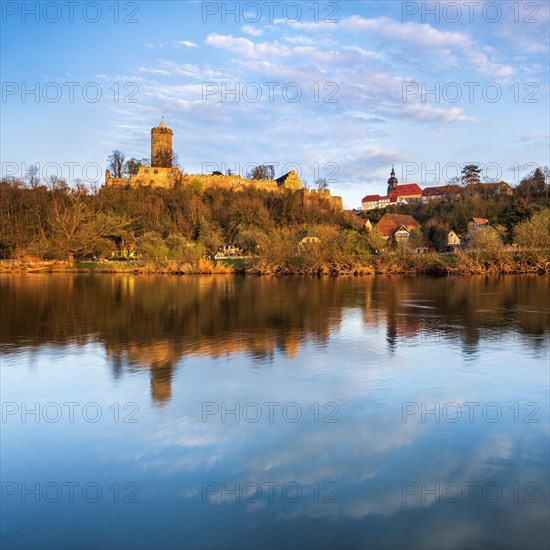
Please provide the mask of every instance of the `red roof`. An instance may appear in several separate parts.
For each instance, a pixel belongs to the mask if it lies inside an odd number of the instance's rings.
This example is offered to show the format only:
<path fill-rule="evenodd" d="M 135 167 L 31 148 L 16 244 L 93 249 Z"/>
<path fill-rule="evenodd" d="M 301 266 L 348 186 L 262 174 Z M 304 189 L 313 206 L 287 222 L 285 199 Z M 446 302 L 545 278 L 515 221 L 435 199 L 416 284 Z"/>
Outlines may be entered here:
<path fill-rule="evenodd" d="M 422 191 L 420 187 L 416 184 L 404 184 L 402 185 L 398 185 L 396 189 L 390 191 L 389 193 L 390 197 L 394 196 L 397 197 L 402 196 L 417 195 L 421 195 Z"/>
<path fill-rule="evenodd" d="M 450 193 L 456 193 L 460 191 L 460 187 L 457 185 L 446 185 L 444 186 L 437 186 L 429 187 L 425 188 L 422 192 L 422 196 L 428 197 L 431 196 L 435 196 L 444 195 Z"/>
<path fill-rule="evenodd" d="M 488 219 L 482 218 L 478 218 L 474 217 L 473 216 L 472 221 L 478 225 L 484 225 L 489 223 Z"/>
<path fill-rule="evenodd" d="M 366 202 L 375 201 L 380 199 L 380 195 L 366 195 L 362 200 L 362 202 Z"/>
<path fill-rule="evenodd" d="M 384 237 L 390 237 L 399 227 L 404 226 L 409 231 L 421 227 L 419 223 L 410 215 L 396 214 L 384 214 L 376 226 L 376 227 Z"/>

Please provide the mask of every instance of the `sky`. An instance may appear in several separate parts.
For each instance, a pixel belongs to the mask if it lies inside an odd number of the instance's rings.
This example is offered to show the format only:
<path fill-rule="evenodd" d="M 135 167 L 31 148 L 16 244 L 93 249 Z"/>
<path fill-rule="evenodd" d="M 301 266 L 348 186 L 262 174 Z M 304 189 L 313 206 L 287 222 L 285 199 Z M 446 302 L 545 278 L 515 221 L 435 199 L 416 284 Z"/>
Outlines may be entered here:
<path fill-rule="evenodd" d="M 444 184 L 466 164 L 479 163 L 484 179 L 503 180 L 515 185 L 536 166 L 549 165 L 550 123 L 549 100 L 550 2 L 508 1 L 401 2 L 397 1 L 283 2 L 168 1 L 108 2 L 1 2 L 1 78 L 2 82 L 0 156 L 2 176 L 24 176 L 29 166 L 37 163 L 43 180 L 52 175 L 102 186 L 108 155 L 117 148 L 128 157 L 150 157 L 150 129 L 164 117 L 166 125 L 174 130 L 173 147 L 185 172 L 196 174 L 229 169 L 244 176 L 255 164 L 274 164 L 277 177 L 293 168 L 312 187 L 319 178 L 327 178 L 332 193 L 343 197 L 345 208 L 357 208 L 365 194 L 384 193 L 393 163 L 400 183 L 418 183 L 421 187 Z"/>

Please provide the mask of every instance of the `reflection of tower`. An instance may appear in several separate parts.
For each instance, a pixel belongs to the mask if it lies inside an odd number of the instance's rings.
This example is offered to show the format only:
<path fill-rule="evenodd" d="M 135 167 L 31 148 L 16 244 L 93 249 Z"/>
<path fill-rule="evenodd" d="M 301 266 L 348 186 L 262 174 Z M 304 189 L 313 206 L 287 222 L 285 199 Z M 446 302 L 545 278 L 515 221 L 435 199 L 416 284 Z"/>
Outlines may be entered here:
<path fill-rule="evenodd" d="M 388 180 L 388 185 L 387 192 L 388 194 L 393 190 L 397 189 L 398 181 L 396 177 L 395 176 L 395 172 L 393 164 L 390 178 Z"/>
<path fill-rule="evenodd" d="M 172 390 L 171 386 L 172 378 L 172 365 L 168 363 L 163 365 L 155 364 L 151 365 L 150 374 L 151 372 L 151 395 L 155 402 L 162 406 L 166 402 L 170 400 L 172 395 Z"/>
<path fill-rule="evenodd" d="M 164 126 L 164 116 L 158 127 L 151 128 L 151 166 L 155 167 L 172 168 L 172 138 L 173 134 L 172 130 Z"/>

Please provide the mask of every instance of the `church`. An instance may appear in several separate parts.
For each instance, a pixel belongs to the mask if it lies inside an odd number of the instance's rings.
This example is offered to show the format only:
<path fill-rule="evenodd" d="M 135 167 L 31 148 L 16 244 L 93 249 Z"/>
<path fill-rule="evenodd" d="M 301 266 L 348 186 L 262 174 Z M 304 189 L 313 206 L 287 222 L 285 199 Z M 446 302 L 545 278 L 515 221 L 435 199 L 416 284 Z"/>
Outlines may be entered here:
<path fill-rule="evenodd" d="M 378 208 L 384 208 L 391 205 L 398 204 L 407 204 L 411 202 L 416 202 L 422 200 L 422 189 L 416 184 L 407 184 L 399 185 L 395 173 L 394 165 L 392 167 L 391 175 L 388 180 L 387 193 L 385 196 L 375 195 L 367 195 L 362 200 L 362 211 L 366 211 Z"/>

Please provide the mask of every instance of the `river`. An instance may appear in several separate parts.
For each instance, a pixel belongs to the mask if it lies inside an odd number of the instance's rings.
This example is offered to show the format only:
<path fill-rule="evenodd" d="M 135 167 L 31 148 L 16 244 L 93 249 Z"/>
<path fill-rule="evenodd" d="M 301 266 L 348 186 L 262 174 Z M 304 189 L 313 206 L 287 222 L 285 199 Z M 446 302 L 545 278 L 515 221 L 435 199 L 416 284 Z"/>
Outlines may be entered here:
<path fill-rule="evenodd" d="M 0 531 L 2 549 L 153 548 L 370 548 L 374 549 L 549 548 L 549 430 L 550 278 L 541 276 L 471 277 L 265 278 L 225 276 L 42 275 L 0 276 L 0 325 L 1 467 L 2 495 Z"/>

